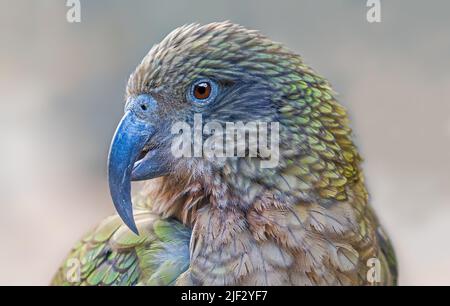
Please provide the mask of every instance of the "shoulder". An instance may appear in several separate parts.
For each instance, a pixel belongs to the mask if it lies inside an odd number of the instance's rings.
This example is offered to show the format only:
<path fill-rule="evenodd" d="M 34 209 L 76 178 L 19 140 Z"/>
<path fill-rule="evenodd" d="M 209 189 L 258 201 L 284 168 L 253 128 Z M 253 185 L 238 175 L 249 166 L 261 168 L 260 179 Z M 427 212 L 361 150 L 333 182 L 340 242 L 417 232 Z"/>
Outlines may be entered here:
<path fill-rule="evenodd" d="M 52 280 L 52 285 L 126 285 L 149 284 L 169 284 L 186 269 L 189 263 L 189 242 L 191 233 L 189 229 L 174 219 L 164 219 L 146 210 L 136 210 L 135 217 L 140 235 L 136 235 L 125 226 L 117 215 L 108 217 L 76 244 L 63 263 Z"/>

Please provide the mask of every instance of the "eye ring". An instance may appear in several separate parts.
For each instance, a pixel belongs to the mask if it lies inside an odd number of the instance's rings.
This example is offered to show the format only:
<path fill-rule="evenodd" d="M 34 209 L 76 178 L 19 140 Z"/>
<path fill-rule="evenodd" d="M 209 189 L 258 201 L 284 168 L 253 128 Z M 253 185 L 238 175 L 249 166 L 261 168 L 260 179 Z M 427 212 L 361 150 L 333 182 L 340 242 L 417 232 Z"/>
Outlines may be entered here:
<path fill-rule="evenodd" d="M 218 89 L 217 83 L 212 80 L 208 79 L 201 79 L 194 82 L 190 87 L 188 94 L 189 99 L 193 102 L 197 104 L 202 104 L 202 105 L 210 103 L 217 95 Z"/>

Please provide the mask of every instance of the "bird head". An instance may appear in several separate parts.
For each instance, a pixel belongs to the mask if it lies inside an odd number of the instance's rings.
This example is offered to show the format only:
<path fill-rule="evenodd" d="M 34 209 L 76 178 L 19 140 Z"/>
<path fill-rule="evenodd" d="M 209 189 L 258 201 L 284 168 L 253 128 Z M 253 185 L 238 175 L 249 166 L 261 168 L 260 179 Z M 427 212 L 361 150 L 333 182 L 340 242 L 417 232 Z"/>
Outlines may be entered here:
<path fill-rule="evenodd" d="M 130 229 L 138 233 L 133 217 L 131 194 L 131 180 L 147 180 L 162 176 L 181 176 L 197 177 L 216 172 L 228 178 L 227 185 L 234 185 L 239 192 L 249 195 L 252 186 L 265 186 L 283 194 L 290 191 L 295 195 L 308 197 L 326 194 L 333 197 L 344 196 L 344 184 L 354 168 L 353 163 L 357 155 L 349 138 L 345 111 L 335 101 L 328 83 L 303 64 L 302 59 L 288 49 L 258 33 L 228 22 L 203 25 L 189 25 L 178 28 L 151 49 L 129 78 L 126 95 L 125 113 L 114 135 L 109 153 L 108 168 L 110 191 L 116 210 Z M 270 170 L 258 167 L 247 157 L 231 158 L 224 164 L 201 156 L 187 157 L 175 157 L 172 150 L 174 139 L 173 127 L 179 122 L 185 122 L 191 127 L 195 125 L 195 116 L 200 114 L 203 122 L 276 122 L 280 123 L 280 164 Z M 252 194 L 261 192 L 257 187 Z M 325 190 L 320 194 L 321 183 Z M 349 152 L 345 157 L 343 151 Z"/>

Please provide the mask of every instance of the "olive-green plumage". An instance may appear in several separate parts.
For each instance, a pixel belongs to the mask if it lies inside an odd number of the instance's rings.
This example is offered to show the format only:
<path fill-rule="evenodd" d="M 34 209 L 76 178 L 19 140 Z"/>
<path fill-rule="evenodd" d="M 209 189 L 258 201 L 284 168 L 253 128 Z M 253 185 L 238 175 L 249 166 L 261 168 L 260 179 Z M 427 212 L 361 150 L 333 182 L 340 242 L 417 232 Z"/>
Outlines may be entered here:
<path fill-rule="evenodd" d="M 69 255 L 65 265 L 61 267 L 54 279 L 52 284 L 65 285 L 72 285 L 76 284 L 83 285 L 167 285 L 173 284 L 178 276 L 187 269 L 189 240 L 191 231 L 178 222 L 171 220 L 163 220 L 145 211 L 136 211 L 136 217 L 142 234 L 138 236 L 132 233 L 122 222 L 117 215 L 106 219 L 93 231 L 79 242 Z"/>
<path fill-rule="evenodd" d="M 190 121 L 194 112 L 186 99 L 186 89 L 197 78 L 212 78 L 222 85 L 223 91 L 215 103 L 201 110 L 206 120 L 229 121 L 263 121 L 280 123 L 280 161 L 276 168 L 260 168 L 258 159 L 246 158 L 228 159 L 220 167 L 212 161 L 167 160 L 173 169 L 170 174 L 152 181 L 134 202 L 138 209 L 134 214 L 140 236 L 132 233 L 117 216 L 107 219 L 75 246 L 53 280 L 54 285 L 215 285 L 331 285 L 396 284 L 397 272 L 393 249 L 370 206 L 361 168 L 361 158 L 353 141 L 346 110 L 338 103 L 329 83 L 304 64 L 300 56 L 256 32 L 226 22 L 204 25 L 191 25 L 178 28 L 151 50 L 131 76 L 127 88 L 127 97 L 149 93 L 158 100 L 161 120 L 173 122 L 181 120 Z M 169 141 L 167 137 L 160 136 L 159 142 Z M 377 263 L 371 271 L 372 262 Z"/>

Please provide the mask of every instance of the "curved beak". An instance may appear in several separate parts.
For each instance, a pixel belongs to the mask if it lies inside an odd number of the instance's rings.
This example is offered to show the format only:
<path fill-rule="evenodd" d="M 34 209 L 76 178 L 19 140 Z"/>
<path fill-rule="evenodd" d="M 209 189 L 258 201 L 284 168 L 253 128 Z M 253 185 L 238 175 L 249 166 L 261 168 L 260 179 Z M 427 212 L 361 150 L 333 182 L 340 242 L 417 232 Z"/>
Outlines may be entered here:
<path fill-rule="evenodd" d="M 108 176 L 110 193 L 115 207 L 119 215 L 127 226 L 135 233 L 139 234 L 133 217 L 133 212 L 131 198 L 131 176 L 134 165 L 142 152 L 150 137 L 154 134 L 155 128 L 150 124 L 139 118 L 131 111 L 127 111 L 118 126 L 112 141 L 108 159 Z"/>
<path fill-rule="evenodd" d="M 161 150 L 157 149 L 148 151 L 145 146 L 149 144 L 149 140 L 156 134 L 156 123 L 157 119 L 156 115 L 157 103 L 150 95 L 141 95 L 136 97 L 130 98 L 126 111 L 117 128 L 111 144 L 108 160 L 108 176 L 110 193 L 115 207 L 119 215 L 127 226 L 135 233 L 138 234 L 138 230 L 133 215 L 133 211 L 131 197 L 131 180 L 147 180 L 167 174 L 168 164 L 163 162 Z"/>

